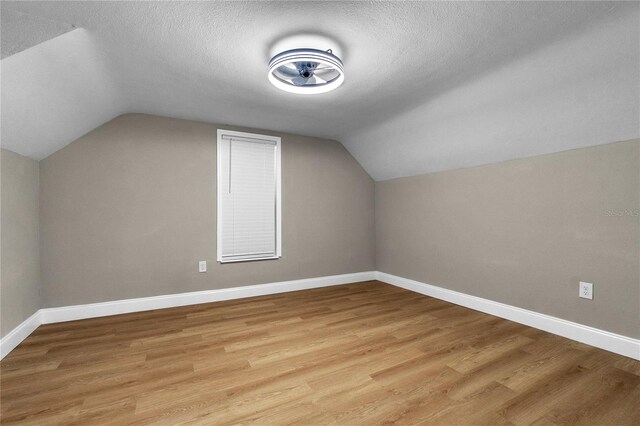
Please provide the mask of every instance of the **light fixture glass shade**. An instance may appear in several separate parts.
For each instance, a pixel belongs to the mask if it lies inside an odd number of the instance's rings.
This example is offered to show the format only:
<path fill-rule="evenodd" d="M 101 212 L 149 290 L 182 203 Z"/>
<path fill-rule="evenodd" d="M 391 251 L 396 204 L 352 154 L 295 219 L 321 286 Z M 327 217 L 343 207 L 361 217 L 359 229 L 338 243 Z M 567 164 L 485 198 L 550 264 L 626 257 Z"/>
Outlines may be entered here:
<path fill-rule="evenodd" d="M 316 94 L 328 92 L 340 86 L 344 80 L 344 71 L 342 61 L 330 51 L 324 51 L 316 49 L 293 49 L 275 55 L 269 63 L 268 80 L 276 87 L 287 92 L 299 94 Z"/>

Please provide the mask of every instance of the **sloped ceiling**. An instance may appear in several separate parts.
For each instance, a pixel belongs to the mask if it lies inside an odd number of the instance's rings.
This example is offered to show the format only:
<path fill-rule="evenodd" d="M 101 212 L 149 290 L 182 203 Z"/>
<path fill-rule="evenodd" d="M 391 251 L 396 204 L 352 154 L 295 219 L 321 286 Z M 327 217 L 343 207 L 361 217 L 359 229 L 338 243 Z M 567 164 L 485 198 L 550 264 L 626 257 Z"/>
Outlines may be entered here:
<path fill-rule="evenodd" d="M 0 15 L 0 56 L 2 59 L 65 33 L 74 29 L 72 25 L 42 18 L 37 16 L 33 16 L 6 8 L 2 8 Z"/>
<path fill-rule="evenodd" d="M 122 113 L 136 112 L 269 129 L 340 140 L 375 180 L 463 167 L 640 137 L 640 69 L 639 34 L 640 2 L 147 2 L 2 2 L 1 13 L 15 13 L 79 28 L 2 58 L 2 146 L 35 159 L 44 158 L 88 131 Z M 331 37 L 340 44 L 347 75 L 344 86 L 333 92 L 316 96 L 291 95 L 272 88 L 265 76 L 271 46 L 284 36 L 311 32 Z M 7 31 L 33 31 L 26 25 L 11 25 Z"/>

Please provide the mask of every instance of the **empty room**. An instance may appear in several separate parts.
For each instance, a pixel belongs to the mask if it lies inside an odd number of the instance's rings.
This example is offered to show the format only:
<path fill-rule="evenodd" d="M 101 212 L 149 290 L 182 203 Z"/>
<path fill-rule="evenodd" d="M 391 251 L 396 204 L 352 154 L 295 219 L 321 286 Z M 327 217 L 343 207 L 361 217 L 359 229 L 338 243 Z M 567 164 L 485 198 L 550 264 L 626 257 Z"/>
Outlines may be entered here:
<path fill-rule="evenodd" d="M 383 425 L 640 425 L 640 2 L 632 1 L 356 1 L 0 1 L 0 243 L 0 424 L 5 425 Z"/>

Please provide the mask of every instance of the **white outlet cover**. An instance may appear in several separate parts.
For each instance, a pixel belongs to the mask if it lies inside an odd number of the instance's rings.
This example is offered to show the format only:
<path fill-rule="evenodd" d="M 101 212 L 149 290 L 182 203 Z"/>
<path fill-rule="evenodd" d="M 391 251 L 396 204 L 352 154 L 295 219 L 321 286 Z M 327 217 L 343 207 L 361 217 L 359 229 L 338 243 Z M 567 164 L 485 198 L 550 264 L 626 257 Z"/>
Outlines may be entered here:
<path fill-rule="evenodd" d="M 592 300 L 593 298 L 593 285 L 592 283 L 584 282 L 581 281 L 579 284 L 579 297 L 588 299 Z"/>
<path fill-rule="evenodd" d="M 207 262 L 205 261 L 199 261 L 198 265 L 199 271 L 200 272 L 206 272 L 207 270 Z"/>

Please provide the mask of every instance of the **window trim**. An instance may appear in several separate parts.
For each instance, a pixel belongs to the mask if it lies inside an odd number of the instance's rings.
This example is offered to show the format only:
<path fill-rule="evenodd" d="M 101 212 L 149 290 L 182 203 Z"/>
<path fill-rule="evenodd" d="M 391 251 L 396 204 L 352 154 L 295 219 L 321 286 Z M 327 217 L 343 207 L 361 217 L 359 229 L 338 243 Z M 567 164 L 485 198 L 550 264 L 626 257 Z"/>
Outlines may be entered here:
<path fill-rule="evenodd" d="M 217 251 L 216 256 L 218 263 L 231 263 L 255 261 L 279 259 L 282 255 L 282 225 L 281 202 L 281 138 L 276 136 L 258 134 L 254 133 L 217 129 L 216 150 L 216 182 L 215 186 L 216 194 L 216 210 L 217 214 L 216 229 Z M 222 234 L 220 231 L 222 228 L 222 222 L 221 195 L 219 189 L 219 183 L 221 180 L 221 143 L 224 136 L 231 137 L 254 139 L 258 139 L 266 141 L 274 142 L 276 147 L 276 198 L 275 202 L 276 214 L 276 255 L 271 257 L 262 257 L 238 259 L 222 259 Z"/>

